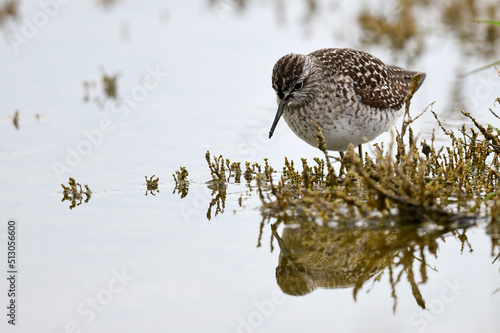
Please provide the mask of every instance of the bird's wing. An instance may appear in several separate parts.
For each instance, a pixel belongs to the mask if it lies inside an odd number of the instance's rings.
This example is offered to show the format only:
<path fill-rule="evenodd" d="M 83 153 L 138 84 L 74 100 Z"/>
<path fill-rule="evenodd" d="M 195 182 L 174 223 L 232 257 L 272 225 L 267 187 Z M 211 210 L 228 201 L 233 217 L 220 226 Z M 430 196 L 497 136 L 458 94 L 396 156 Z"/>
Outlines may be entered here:
<path fill-rule="evenodd" d="M 412 72 L 396 66 L 387 66 L 379 59 L 365 52 L 358 52 L 350 55 L 348 64 L 346 62 L 343 67 L 344 73 L 351 77 L 354 90 L 360 97 L 363 103 L 372 107 L 382 109 L 390 108 L 393 109 L 400 109 L 404 103 L 407 96 L 410 83 L 417 72 Z M 422 84 L 425 74 L 422 73 L 422 77 L 417 88 Z"/>
<path fill-rule="evenodd" d="M 365 104 L 375 108 L 384 109 L 390 108 L 395 109 L 401 108 L 407 95 L 409 82 L 407 82 L 401 74 L 404 70 L 397 68 L 389 68 L 383 64 L 380 60 L 367 54 L 353 60 L 356 62 L 351 68 L 349 74 L 353 80 L 353 87 L 355 92 L 361 97 L 361 101 Z"/>

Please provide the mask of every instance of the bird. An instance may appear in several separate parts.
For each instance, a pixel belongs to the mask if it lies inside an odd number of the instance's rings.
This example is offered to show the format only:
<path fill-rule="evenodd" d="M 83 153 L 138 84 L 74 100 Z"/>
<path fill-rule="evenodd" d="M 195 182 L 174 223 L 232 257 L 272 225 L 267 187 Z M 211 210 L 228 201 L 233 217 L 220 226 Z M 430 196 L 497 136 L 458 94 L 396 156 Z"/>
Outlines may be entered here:
<path fill-rule="evenodd" d="M 278 108 L 269 133 L 270 140 L 281 117 L 298 137 L 313 146 L 317 146 L 316 132 L 318 127 L 322 128 L 327 150 L 344 152 L 350 144 L 361 147 L 361 144 L 371 141 L 390 128 L 393 123 L 403 114 L 402 108 L 408 95 L 410 83 L 415 75 L 421 74 L 416 90 L 421 86 L 426 76 L 423 72 L 409 71 L 397 66 L 385 65 L 380 59 L 364 51 L 346 48 L 324 48 L 304 55 L 292 53 L 283 56 L 274 64 L 272 76 L 272 86 L 277 96 Z"/>

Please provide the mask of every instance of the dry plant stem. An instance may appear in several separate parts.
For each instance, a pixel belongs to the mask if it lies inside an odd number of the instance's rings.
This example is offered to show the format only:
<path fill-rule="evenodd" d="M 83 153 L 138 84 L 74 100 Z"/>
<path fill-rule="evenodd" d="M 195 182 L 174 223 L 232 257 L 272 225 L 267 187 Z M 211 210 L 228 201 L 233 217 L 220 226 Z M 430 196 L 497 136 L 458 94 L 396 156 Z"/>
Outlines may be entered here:
<path fill-rule="evenodd" d="M 391 157 L 386 157 L 386 162 L 379 158 L 379 165 L 383 164 L 398 175 L 402 181 L 399 185 L 404 191 L 405 187 L 406 196 L 398 195 L 399 190 L 382 187 L 380 183 L 374 180 L 364 169 L 360 159 L 353 151 L 352 147 L 348 152 L 350 161 L 369 189 L 371 189 L 385 197 L 386 197 L 393 201 L 394 203 L 402 205 L 404 207 L 414 207 L 422 209 L 422 213 L 428 217 L 431 218 L 428 213 L 436 214 L 439 216 L 450 214 L 444 210 L 437 207 L 428 206 L 424 202 L 420 202 L 414 194 L 420 194 L 418 188 L 408 180 L 406 178 L 402 172 L 396 168 L 392 168 L 393 162 L 387 159 Z M 419 176 L 423 178 L 423 173 Z M 386 178 L 388 175 L 384 175 Z"/>
<path fill-rule="evenodd" d="M 345 173 L 345 156 L 344 152 L 341 151 L 339 152 L 341 165 L 340 168 L 339 173 L 339 177 L 343 177 Z"/>
<path fill-rule="evenodd" d="M 395 195 L 391 192 L 379 186 L 379 184 L 366 173 L 364 169 L 358 156 L 353 152 L 351 148 L 348 152 L 350 157 L 350 161 L 356 170 L 366 183 L 367 183 L 368 187 L 385 196 L 391 199 L 396 202 L 402 203 L 408 205 L 413 205 L 413 202 L 401 197 Z"/>
<path fill-rule="evenodd" d="M 491 108 L 489 109 L 492 114 L 497 118 L 500 119 L 500 118 Z M 497 98 L 496 101 L 497 102 L 500 104 L 500 98 Z"/>
<path fill-rule="evenodd" d="M 497 135 L 493 135 L 493 131 L 491 127 L 487 129 L 477 122 L 475 118 L 470 115 L 471 114 L 462 110 L 461 109 L 461 113 L 465 116 L 469 118 L 480 131 L 487 140 L 491 142 L 491 147 L 494 149 L 497 154 L 500 153 L 500 139 Z"/>
<path fill-rule="evenodd" d="M 405 100 L 405 109 L 401 131 L 397 138 L 398 150 L 396 158 L 399 162 L 401 156 L 405 156 L 405 148 L 404 144 L 403 139 L 410 124 L 421 116 L 427 109 L 427 108 L 420 114 L 414 119 L 411 118 L 410 113 L 410 108 L 411 100 L 418 88 L 418 85 L 422 78 L 421 74 L 417 73 L 412 79 L 409 88 L 407 97 Z M 410 142 L 412 138 L 410 134 Z"/>

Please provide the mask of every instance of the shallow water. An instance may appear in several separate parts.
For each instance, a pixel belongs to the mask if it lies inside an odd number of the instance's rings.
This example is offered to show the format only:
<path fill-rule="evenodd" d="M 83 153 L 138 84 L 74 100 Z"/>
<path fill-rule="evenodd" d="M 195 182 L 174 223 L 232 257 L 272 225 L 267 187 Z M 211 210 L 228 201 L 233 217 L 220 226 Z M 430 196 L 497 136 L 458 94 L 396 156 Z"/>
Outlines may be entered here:
<path fill-rule="evenodd" d="M 358 230 L 346 235 L 356 240 L 347 247 L 329 242 L 338 251 L 349 251 L 343 259 L 314 264 L 309 270 L 314 287 L 304 296 L 291 296 L 276 275 L 281 250 L 276 239 L 270 251 L 271 225 L 265 224 L 261 247 L 257 247 L 261 220 L 259 196 L 249 195 L 245 185 L 229 185 L 224 213 L 205 217 L 213 196 L 204 183 L 211 178 L 204 158 L 207 150 L 235 161 L 258 161 L 268 158 L 271 165 L 281 166 L 285 155 L 292 159 L 320 157 L 322 153 L 299 140 L 281 121 L 271 141 L 266 137 L 277 106 L 270 82 L 272 66 L 279 57 L 290 52 L 306 52 L 325 47 L 362 47 L 354 29 L 351 35 L 345 27 L 352 23 L 356 7 L 340 1 L 317 14 L 313 23 L 301 24 L 303 3 L 292 3 L 281 15 L 275 4 L 252 3 L 242 12 L 232 1 L 153 4 L 135 1 L 123 1 L 107 6 L 93 2 L 71 2 L 44 7 L 38 3 L 20 3 L 18 20 L 3 23 L 4 42 L 0 43 L 1 76 L 0 161 L 0 265 L 6 274 L 7 220 L 16 219 L 18 236 L 18 303 L 16 329 L 21 332 L 277 332 L 362 332 L 375 330 L 389 332 L 499 332 L 500 288 L 497 234 L 490 233 L 483 218 L 465 230 L 459 228 L 428 236 L 437 249 L 424 246 L 417 258 L 426 257 L 427 277 L 423 283 L 418 259 L 414 260 L 415 280 L 427 310 L 421 310 L 405 272 L 395 286 L 395 306 L 387 265 L 368 269 L 365 261 L 377 252 L 397 258 L 407 246 L 421 246 L 415 238 L 423 231 L 399 231 L 398 246 L 388 251 L 366 245 L 384 239 L 382 230 Z M 456 128 L 465 121 L 456 108 L 466 108 L 484 124 L 498 121 L 487 112 L 500 93 L 500 79 L 493 69 L 471 75 L 456 88 L 456 73 L 469 71 L 500 57 L 463 56 L 455 39 L 438 30 L 426 36 L 426 49 L 410 63 L 379 46 L 366 49 L 384 61 L 427 72 L 427 80 L 411 102 L 415 113 L 436 101 L 433 107 L 448 128 Z M 63 200 L 61 183 L 67 185 L 69 176 L 92 189 L 91 199 L 69 210 L 71 203 Z M 348 271 L 353 264 L 369 276 L 354 298 L 353 281 L 339 282 L 326 273 Z M 187 197 L 172 195 L 174 184 L 171 174 L 186 165 L 191 183 Z M 118 99 L 104 96 L 102 74 L 118 75 Z M 413 126 L 424 139 L 438 126 L 428 113 Z M 144 176 L 159 176 L 159 192 L 147 193 Z M 296 255 L 308 265 L 317 253 L 298 249 Z M 293 229 L 277 230 L 284 241 L 293 240 Z M 4 278 L 0 284 L 2 303 L 7 304 L 7 282 Z M 3 316 L 1 328 L 15 331 Z M 377 138 L 378 142 L 391 140 L 389 132 Z M 19 113 L 16 129 L 12 119 L 17 109 Z M 243 194 L 243 208 L 237 204 Z M 91 84 L 87 93 L 84 82 Z"/>

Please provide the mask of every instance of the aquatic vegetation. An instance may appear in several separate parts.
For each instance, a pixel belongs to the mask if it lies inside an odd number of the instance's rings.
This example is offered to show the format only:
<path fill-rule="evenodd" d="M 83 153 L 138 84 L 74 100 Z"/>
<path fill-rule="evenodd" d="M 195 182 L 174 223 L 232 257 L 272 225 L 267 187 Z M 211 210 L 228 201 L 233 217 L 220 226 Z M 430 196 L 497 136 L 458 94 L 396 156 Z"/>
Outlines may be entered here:
<path fill-rule="evenodd" d="M 185 198 L 188 193 L 189 189 L 189 182 L 187 178 L 189 174 L 186 168 L 184 167 L 180 167 L 180 170 L 176 171 L 172 175 L 174 179 L 175 183 L 175 187 L 173 191 L 173 194 L 177 193 L 176 192 L 180 194 L 181 198 Z"/>
<path fill-rule="evenodd" d="M 425 1 L 400 1 L 387 11 L 374 12 L 364 8 L 358 15 L 357 21 L 362 30 L 361 42 L 366 45 L 385 45 L 392 50 L 400 52 L 409 49 L 409 45 L 413 43 L 411 55 L 413 57 L 419 56 L 423 49 L 423 36 L 420 32 L 419 21 L 417 18 L 417 5 L 426 5 Z"/>
<path fill-rule="evenodd" d="M 208 150 L 205 157 L 209 167 L 211 173 L 212 179 L 209 183 L 212 184 L 218 183 L 223 184 L 231 181 L 231 178 L 233 178 L 235 183 L 240 183 L 242 174 L 241 169 L 241 162 L 236 162 L 232 163 L 227 159 L 223 159 L 222 155 L 218 157 L 214 156 L 212 162 L 211 156 Z M 247 171 L 251 172 L 253 171 L 248 170 L 249 167 L 247 165 Z"/>
<path fill-rule="evenodd" d="M 483 23 L 499 26 L 500 28 L 500 21 L 488 20 L 472 20 L 475 22 L 479 23 Z"/>
<path fill-rule="evenodd" d="M 217 183 L 225 185 L 225 184 L 233 182 L 237 184 L 241 182 L 241 177 L 242 175 L 248 186 L 254 180 L 258 178 L 262 179 L 267 182 L 274 170 L 269 166 L 267 159 L 264 159 L 264 164 L 263 168 L 260 164 L 256 163 L 245 162 L 245 170 L 242 174 L 241 162 L 232 162 L 228 159 L 224 159 L 222 155 L 213 157 L 213 162 L 209 151 L 208 150 L 205 157 L 211 172 L 212 180 L 208 181 L 209 187 L 214 184 Z"/>
<path fill-rule="evenodd" d="M 498 134 L 483 127 L 467 130 L 465 124 L 459 131 L 461 137 L 443 128 L 444 133 L 450 137 L 452 144 L 448 147 L 435 148 L 433 136 L 430 143 L 424 140 L 419 144 L 412 137 L 410 127 L 408 144 L 403 144 L 403 138 L 398 134 L 396 139 L 398 156 L 393 157 L 393 143 L 387 148 L 374 145 L 374 157 L 358 155 L 351 146 L 342 161 L 348 170 L 344 178 L 337 176 L 332 168 L 326 170 L 327 161 L 315 161 L 316 165 L 312 167 L 303 159 L 302 171 L 296 170 L 285 161 L 285 168 L 277 185 L 270 183 L 271 189 L 270 193 L 264 193 L 260 187 L 264 211 L 274 217 L 284 220 L 292 219 L 346 222 L 358 221 L 362 219 L 388 219 L 402 223 L 417 223 L 429 221 L 439 224 L 447 223 L 467 215 L 469 211 L 478 212 L 489 200 L 483 201 L 487 195 L 495 192 L 498 187 L 500 178 L 495 170 L 498 166 Z M 317 129 L 321 147 L 322 139 L 321 130 Z M 479 133 L 483 133 L 485 138 L 479 139 Z M 477 122 L 469 115 L 470 119 L 478 126 Z"/>
<path fill-rule="evenodd" d="M 472 126 L 464 125 L 456 131 L 446 129 L 432 109 L 434 104 L 428 106 L 435 117 L 437 125 L 450 142 L 447 146 L 435 147 L 435 132 L 429 141 L 415 139 L 411 125 L 421 115 L 411 118 L 409 111 L 412 92 L 407 100 L 402 131 L 396 131 L 395 138 L 388 146 L 373 144 L 371 154 L 358 155 L 352 145 L 345 154 L 338 175 L 330 160 L 321 130 L 317 129 L 318 148 L 324 152 L 324 158 L 315 158 L 311 163 L 303 158 L 299 167 L 286 158 L 281 172 L 276 171 L 264 159 L 264 165 L 246 162 L 243 174 L 239 163 L 233 163 L 221 156 L 213 157 L 207 152 L 206 159 L 213 179 L 206 183 L 212 190 L 213 199 L 208 209 L 207 216 L 210 220 L 212 208 L 216 207 L 215 215 L 224 211 L 227 188 L 233 179 L 235 183 L 240 181 L 240 176 L 244 175 L 249 193 L 258 193 L 262 204 L 261 210 L 263 217 L 276 219 L 276 223 L 314 222 L 320 224 L 340 223 L 344 225 L 366 221 L 381 223 L 391 222 L 403 225 L 430 223 L 440 226 L 445 226 L 469 219 L 472 212 L 477 216 L 488 216 L 497 198 L 500 181 L 499 167 L 500 137 L 497 129 L 479 124 L 471 115 L 463 111 L 464 120 L 469 120 Z"/>
<path fill-rule="evenodd" d="M 63 198 L 61 202 L 67 201 L 66 200 L 71 202 L 70 209 L 72 209 L 82 204 L 82 201 L 88 203 L 91 198 L 92 194 L 91 190 L 87 184 L 84 185 L 85 189 L 83 191 L 82 185 L 76 182 L 74 178 L 69 177 L 68 186 L 61 184 L 63 188 Z M 86 199 L 83 201 L 84 197 Z"/>
<path fill-rule="evenodd" d="M 262 214 L 284 222 L 297 220 L 304 221 L 351 223 L 362 220 L 392 221 L 403 224 L 415 224 L 427 222 L 445 225 L 467 217 L 472 213 L 488 215 L 488 205 L 496 198 L 500 180 L 498 155 L 500 151 L 500 135 L 492 126 L 485 127 L 478 123 L 470 114 L 462 112 L 475 126 L 468 129 L 465 123 L 456 133 L 443 127 L 431 104 L 431 109 L 441 130 L 450 140 L 450 146 L 436 148 L 434 134 L 429 141 L 414 139 L 411 123 L 419 118 L 406 118 L 401 133 L 397 133 L 394 141 L 387 146 L 373 144 L 373 154 L 360 156 L 351 145 L 342 161 L 343 174 L 337 174 L 328 156 L 320 127 L 317 132 L 319 148 L 325 153 L 325 158 L 317 158 L 311 163 L 304 158 L 300 169 L 286 158 L 281 173 L 276 172 L 265 159 L 264 165 L 245 163 L 245 172 L 241 172 L 240 164 L 231 162 L 221 156 L 213 157 L 207 152 L 206 159 L 213 178 L 207 184 L 214 192 L 215 198 L 209 208 L 209 213 L 213 206 L 217 207 L 216 213 L 223 211 L 227 187 L 233 179 L 236 184 L 243 173 L 249 191 L 257 190 L 262 202 Z M 181 184 L 179 176 L 174 176 L 176 187 Z M 177 175 L 188 174 L 184 167 Z"/>
<path fill-rule="evenodd" d="M 155 192 L 158 193 L 159 193 L 158 185 L 159 177 L 157 177 L 154 175 L 149 177 L 145 176 L 146 184 L 147 189 L 146 190 L 145 194 L 147 197 L 148 193 L 154 196 L 156 195 Z"/>

